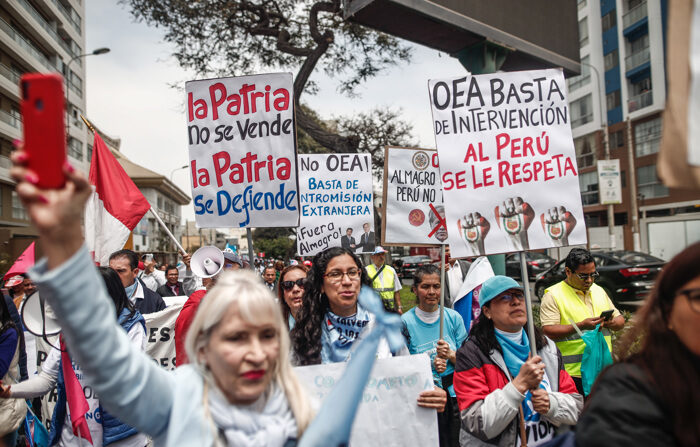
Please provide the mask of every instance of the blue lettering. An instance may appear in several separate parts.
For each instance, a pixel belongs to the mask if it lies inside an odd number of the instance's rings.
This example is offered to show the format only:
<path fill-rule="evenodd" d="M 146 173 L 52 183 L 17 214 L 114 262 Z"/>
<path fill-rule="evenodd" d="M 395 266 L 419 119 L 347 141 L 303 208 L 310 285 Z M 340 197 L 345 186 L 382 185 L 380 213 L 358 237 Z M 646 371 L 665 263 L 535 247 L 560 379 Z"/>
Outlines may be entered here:
<path fill-rule="evenodd" d="M 225 191 L 217 191 L 217 211 L 220 216 L 226 214 L 229 210 L 231 206 L 231 198 L 229 194 Z M 222 199 L 225 199 L 226 203 L 225 204 L 225 208 L 222 207 Z"/>

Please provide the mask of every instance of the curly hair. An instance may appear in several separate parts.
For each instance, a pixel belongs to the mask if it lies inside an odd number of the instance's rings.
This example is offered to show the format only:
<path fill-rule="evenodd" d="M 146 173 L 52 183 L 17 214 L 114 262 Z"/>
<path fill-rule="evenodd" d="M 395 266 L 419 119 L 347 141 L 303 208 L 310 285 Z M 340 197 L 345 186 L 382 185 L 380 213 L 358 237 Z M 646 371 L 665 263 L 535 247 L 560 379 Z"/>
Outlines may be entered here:
<path fill-rule="evenodd" d="M 637 365 L 645 372 L 670 415 L 674 434 L 680 446 L 700 446 L 700 426 L 697 422 L 697 417 L 700 411 L 700 363 L 697 356 L 688 349 L 669 326 L 671 313 L 679 291 L 685 285 L 700 275 L 698 268 L 700 264 L 700 243 L 695 243 L 684 250 L 672 259 L 663 269 L 657 279 L 654 289 L 641 309 L 637 312 L 634 325 L 622 338 L 619 348 L 623 361 Z"/>
<path fill-rule="evenodd" d="M 314 257 L 312 266 L 307 275 L 308 286 L 304 294 L 302 306 L 298 314 L 299 318 L 290 334 L 292 341 L 292 347 L 296 362 L 301 365 L 321 364 L 321 339 L 324 316 L 329 309 L 329 304 L 327 296 L 321 292 L 327 267 L 333 258 L 344 255 L 351 256 L 361 273 L 361 284 L 368 284 L 368 277 L 361 261 L 357 255 L 348 249 L 339 247 L 331 247 L 318 254 Z"/>
<path fill-rule="evenodd" d="M 284 280 L 285 275 L 289 272 L 293 270 L 297 269 L 307 274 L 309 269 L 305 266 L 300 264 L 296 264 L 285 267 L 280 274 L 277 284 L 278 301 L 280 306 L 285 324 L 288 324 L 289 318 L 291 311 L 284 297 L 284 292 L 283 288 L 281 284 Z"/>

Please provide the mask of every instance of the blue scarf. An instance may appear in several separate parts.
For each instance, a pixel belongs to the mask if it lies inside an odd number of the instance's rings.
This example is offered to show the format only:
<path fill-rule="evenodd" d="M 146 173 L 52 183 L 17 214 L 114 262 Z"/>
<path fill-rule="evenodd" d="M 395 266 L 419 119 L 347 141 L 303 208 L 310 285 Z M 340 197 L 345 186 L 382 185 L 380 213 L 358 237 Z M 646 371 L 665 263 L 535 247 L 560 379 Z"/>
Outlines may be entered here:
<path fill-rule="evenodd" d="M 136 289 L 138 285 L 138 281 L 139 280 L 135 279 L 134 283 L 131 285 L 125 288 L 125 292 L 127 296 L 127 297 L 133 304 L 134 300 L 133 298 L 132 300 L 132 295 L 134 294 Z"/>
<path fill-rule="evenodd" d="M 327 363 L 342 362 L 346 361 L 352 347 L 353 343 L 358 337 L 361 331 L 366 327 L 370 320 L 370 313 L 358 304 L 357 307 L 357 313 L 351 316 L 345 317 L 340 317 L 329 310 L 326 314 L 323 322 L 322 341 L 322 363 Z"/>
<path fill-rule="evenodd" d="M 500 345 L 503 352 L 504 361 L 513 379 L 518 375 L 518 374 L 522 365 L 527 361 L 530 350 L 529 342 L 524 329 L 521 329 L 521 339 L 520 343 L 516 343 L 502 334 L 498 330 L 494 330 L 495 332 L 496 338 Z"/>

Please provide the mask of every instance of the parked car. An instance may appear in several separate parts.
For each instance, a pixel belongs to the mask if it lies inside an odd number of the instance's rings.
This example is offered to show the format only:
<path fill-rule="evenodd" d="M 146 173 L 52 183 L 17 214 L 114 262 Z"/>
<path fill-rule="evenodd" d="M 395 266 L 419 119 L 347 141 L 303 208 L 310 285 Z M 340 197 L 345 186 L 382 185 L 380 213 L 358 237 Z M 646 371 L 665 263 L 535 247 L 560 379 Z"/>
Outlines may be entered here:
<path fill-rule="evenodd" d="M 412 279 L 415 272 L 418 266 L 430 264 L 433 262 L 430 257 L 426 255 L 418 255 L 414 256 L 407 256 L 402 258 L 402 263 L 401 267 L 396 271 L 400 279 Z"/>
<path fill-rule="evenodd" d="M 535 279 L 537 275 L 545 271 L 551 267 L 556 263 L 556 259 L 541 253 L 533 252 L 526 252 L 526 260 L 528 275 L 529 279 Z M 521 280 L 520 253 L 511 253 L 506 255 L 505 259 L 506 269 L 506 275 L 517 280 Z"/>
<path fill-rule="evenodd" d="M 667 261 L 641 252 L 617 250 L 618 251 L 600 251 L 592 252 L 600 276 L 595 283 L 603 288 L 616 306 L 620 308 L 635 309 L 641 305 L 653 287 L 656 277 Z M 546 288 L 566 278 L 565 269 L 565 261 L 561 260 L 550 269 L 538 275 L 535 284 L 535 292 L 541 299 Z"/>

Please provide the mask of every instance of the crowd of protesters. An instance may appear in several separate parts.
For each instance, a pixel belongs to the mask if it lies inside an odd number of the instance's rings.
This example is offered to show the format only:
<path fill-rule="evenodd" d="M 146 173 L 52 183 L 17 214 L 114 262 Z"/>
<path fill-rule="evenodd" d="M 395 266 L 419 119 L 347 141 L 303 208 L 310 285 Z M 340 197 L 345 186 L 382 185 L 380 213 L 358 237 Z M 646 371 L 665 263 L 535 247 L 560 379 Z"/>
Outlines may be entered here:
<path fill-rule="evenodd" d="M 625 320 L 602 288 L 594 284 L 598 274 L 594 259 L 585 249 L 572 249 L 565 261 L 566 279 L 546 290 L 541 302 L 541 326 L 534 329 L 535 356 L 527 332 L 528 313 L 521 284 L 506 276 L 492 276 L 480 285 L 474 321 L 466 325 L 460 314 L 449 307 L 440 309 L 441 289 L 453 304 L 469 268 L 460 261 L 449 258 L 444 285 L 438 265 L 418 267 L 411 288 L 418 304 L 410 310 L 402 307 L 400 279 L 386 261 L 384 248 L 375 245 L 366 265 L 351 248 L 330 247 L 308 261 L 265 263 L 257 260 L 251 267 L 235 253 L 224 250 L 222 268 L 213 275 L 196 276 L 190 254 L 183 257 L 182 264 L 157 269 L 153 256 L 140 257 L 128 249 L 110 255 L 109 266 L 95 269 L 81 234 L 81 214 L 91 189 L 82 174 L 66 168 L 67 186 L 47 193 L 29 183 L 22 156 L 15 153 L 12 177 L 18 182 L 17 191 L 39 233 L 46 258 L 26 273 L 5 284 L 11 291 L 0 304 L 0 445 L 14 446 L 26 412 L 25 399 L 43 395 L 57 385 L 58 401 L 53 412 L 50 445 L 70 446 L 91 445 L 145 446 L 149 436 L 155 445 L 255 446 L 340 445 L 347 441 L 336 437 L 352 419 L 368 373 L 374 359 L 422 353 L 430 356 L 434 387 L 419 394 L 415 405 L 435 411 L 440 446 L 576 445 L 581 446 L 700 445 L 700 244 L 691 245 L 668 263 L 615 353 L 615 360 L 590 387 L 582 373 L 588 331 L 601 331 L 605 350 L 612 354 L 611 332 L 624 328 Z M 62 325 L 62 336 L 38 375 L 27 377 L 22 324 L 17 311 L 36 286 Z M 175 324 L 176 372 L 165 371 L 142 354 L 146 339 L 143 315 L 161 311 L 170 296 L 187 296 Z M 340 397 L 315 410 L 292 367 L 348 361 L 346 373 L 336 385 Z M 102 418 L 88 423 L 70 416 L 70 387 L 88 384 L 97 392 L 87 411 L 99 410 Z"/>

